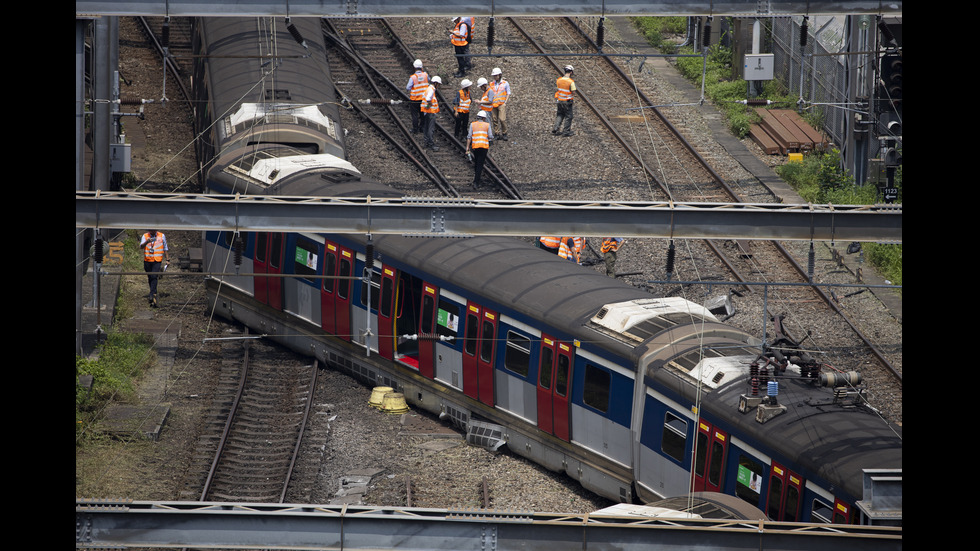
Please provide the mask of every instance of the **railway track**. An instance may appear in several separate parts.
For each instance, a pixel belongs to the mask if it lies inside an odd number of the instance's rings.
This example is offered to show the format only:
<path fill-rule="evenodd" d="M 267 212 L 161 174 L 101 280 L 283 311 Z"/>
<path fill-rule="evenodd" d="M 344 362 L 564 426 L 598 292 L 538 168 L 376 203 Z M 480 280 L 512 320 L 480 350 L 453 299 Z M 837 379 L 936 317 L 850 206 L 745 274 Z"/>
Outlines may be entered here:
<path fill-rule="evenodd" d="M 421 133 L 413 134 L 410 130 L 410 104 L 401 82 L 397 82 L 386 76 L 404 73 L 406 82 L 410 73 L 405 72 L 415 58 L 411 51 L 402 43 L 383 19 L 342 19 L 328 18 L 322 20 L 325 35 L 336 50 L 329 55 L 332 75 L 344 85 L 337 85 L 339 94 L 355 109 L 391 144 L 417 166 L 447 197 L 459 197 L 465 194 L 470 197 L 522 199 L 519 190 L 489 154 L 484 171 L 484 181 L 489 181 L 496 192 L 489 194 L 483 186 L 472 186 L 473 167 L 464 155 L 465 141 L 456 140 L 452 130 L 451 97 L 455 92 L 448 79 L 444 77 L 444 88 L 438 92 L 440 108 L 433 137 L 439 151 L 423 148 Z M 361 103 L 364 98 L 372 103 Z"/>
<path fill-rule="evenodd" d="M 201 435 L 195 460 L 196 470 L 188 475 L 183 499 L 269 503 L 300 502 L 308 498 L 315 482 L 315 472 L 296 471 L 297 459 L 304 450 L 304 437 L 311 418 L 318 367 L 301 363 L 292 355 L 257 340 L 236 338 L 223 345 L 225 355 L 219 384 L 212 408 L 212 413 Z"/>

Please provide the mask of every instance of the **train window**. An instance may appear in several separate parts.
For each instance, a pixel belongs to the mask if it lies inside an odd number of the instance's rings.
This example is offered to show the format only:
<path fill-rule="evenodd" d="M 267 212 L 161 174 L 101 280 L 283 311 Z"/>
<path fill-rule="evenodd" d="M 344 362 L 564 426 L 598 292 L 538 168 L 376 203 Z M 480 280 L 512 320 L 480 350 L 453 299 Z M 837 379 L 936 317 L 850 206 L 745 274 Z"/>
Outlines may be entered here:
<path fill-rule="evenodd" d="M 269 261 L 272 268 L 277 269 L 280 267 L 281 257 L 281 253 L 283 234 L 279 233 L 274 233 L 272 236 Z"/>
<path fill-rule="evenodd" d="M 780 519 L 780 501 L 782 490 L 783 480 L 774 476 L 770 478 L 770 482 L 768 498 L 768 509 L 767 513 L 770 518 L 775 519 Z"/>
<path fill-rule="evenodd" d="M 420 323 L 421 321 L 421 332 L 427 332 L 431 331 L 433 320 L 434 300 L 431 295 L 424 295 L 422 301 L 422 309 Z"/>
<path fill-rule="evenodd" d="M 481 346 L 481 360 L 485 362 L 492 362 L 492 356 L 493 346 L 495 342 L 495 329 L 493 324 L 485 319 L 483 323 Z"/>
<path fill-rule="evenodd" d="M 661 445 L 662 451 L 672 458 L 679 462 L 683 462 L 686 445 L 687 422 L 669 412 L 665 413 L 664 428 Z"/>
<path fill-rule="evenodd" d="M 583 393 L 583 399 L 584 403 L 602 412 L 608 411 L 610 390 L 610 375 L 608 371 L 596 367 L 587 363 L 585 373 L 585 379 Z"/>
<path fill-rule="evenodd" d="M 380 304 L 381 312 L 380 312 L 383 317 L 387 318 L 391 316 L 391 311 L 393 288 L 393 280 L 389 278 L 385 278 L 382 283 L 381 292 L 381 300 Z"/>
<path fill-rule="evenodd" d="M 380 272 L 372 270 L 371 276 L 370 285 L 362 285 L 361 290 L 361 304 L 368 304 L 368 298 L 370 298 L 370 308 L 376 310 L 378 306 L 381 283 L 381 276 Z M 370 297 L 368 297 L 368 290 L 370 286 Z"/>
<path fill-rule="evenodd" d="M 563 397 L 567 395 L 567 386 L 570 367 L 570 361 L 568 357 L 561 353 L 558 357 L 558 364 L 555 382 L 555 394 Z"/>
<path fill-rule="evenodd" d="M 708 436 L 705 432 L 698 431 L 696 442 L 696 448 L 694 472 L 700 477 L 704 478 L 705 461 L 707 454 L 706 454 L 708 442 Z"/>
<path fill-rule="evenodd" d="M 437 322 L 436 330 L 439 335 L 444 336 L 450 336 L 454 337 L 458 334 L 459 314 L 459 307 L 455 304 L 440 299 L 439 306 L 436 322 Z"/>
<path fill-rule="evenodd" d="M 260 232 L 257 233 L 255 253 L 255 261 L 262 263 L 266 262 L 267 250 L 267 233 Z"/>
<path fill-rule="evenodd" d="M 464 351 L 471 356 L 475 356 L 476 351 L 478 328 L 478 317 L 471 313 L 467 317 Z"/>
<path fill-rule="evenodd" d="M 294 265 L 294 274 L 309 276 L 316 275 L 319 261 L 318 248 L 318 244 L 306 238 L 299 237 L 297 241 L 295 252 Z M 312 278 L 306 280 L 312 282 Z"/>
<path fill-rule="evenodd" d="M 713 486 L 718 486 L 720 483 L 723 465 L 722 462 L 724 458 L 724 445 L 716 440 L 713 440 L 711 457 L 707 481 Z"/>
<path fill-rule="evenodd" d="M 530 339 L 511 330 L 508 335 L 504 364 L 507 369 L 524 377 L 528 376 L 530 364 Z"/>
<path fill-rule="evenodd" d="M 553 349 L 545 347 L 542 350 L 539 373 L 539 381 L 541 388 L 546 390 L 550 389 L 551 385 L 553 361 Z"/>
<path fill-rule="evenodd" d="M 752 458 L 744 455 L 740 455 L 735 491 L 735 495 L 750 504 L 754 506 L 758 507 L 761 493 L 763 477 L 763 466 Z"/>
<path fill-rule="evenodd" d="M 324 275 L 333 276 L 336 269 L 336 254 L 328 250 L 324 256 Z M 325 277 L 323 280 L 323 290 L 328 293 L 332 293 L 334 288 L 334 278 L 330 277 Z"/>
<path fill-rule="evenodd" d="M 812 504 L 810 521 L 814 522 L 831 523 L 833 513 L 833 509 L 831 505 L 819 499 L 814 499 Z"/>
<path fill-rule="evenodd" d="M 340 299 L 347 299 L 349 294 L 352 280 L 348 279 L 352 273 L 352 263 L 350 258 L 345 257 L 341 259 L 339 276 L 344 279 L 338 280 L 337 295 Z"/>
<path fill-rule="evenodd" d="M 800 496 L 798 487 L 791 484 L 787 487 L 786 503 L 785 501 L 783 521 L 792 522 L 799 521 L 796 516 L 798 509 Z"/>

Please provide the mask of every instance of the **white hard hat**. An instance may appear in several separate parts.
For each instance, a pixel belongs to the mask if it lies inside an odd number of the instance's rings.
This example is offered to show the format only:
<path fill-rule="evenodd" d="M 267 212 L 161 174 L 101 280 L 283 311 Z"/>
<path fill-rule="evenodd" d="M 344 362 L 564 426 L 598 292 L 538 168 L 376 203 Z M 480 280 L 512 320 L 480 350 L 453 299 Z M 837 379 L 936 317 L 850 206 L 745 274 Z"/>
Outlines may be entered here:
<path fill-rule="evenodd" d="M 499 67 L 492 69 L 491 75 L 494 76 L 498 75 L 502 73 L 501 69 Z"/>
<path fill-rule="evenodd" d="M 433 78 L 432 76 L 431 82 L 441 84 L 442 82 L 441 78 L 438 76 L 434 76 Z"/>
<path fill-rule="evenodd" d="M 480 77 L 477 82 L 478 87 L 479 86 L 482 86 L 488 84 L 488 82 L 486 78 Z"/>
<path fill-rule="evenodd" d="M 482 111 L 482 109 L 478 114 L 477 116 L 480 118 L 485 118 L 488 116 L 486 111 Z"/>
<path fill-rule="evenodd" d="M 461 88 L 466 88 L 472 85 L 471 81 L 467 79 L 463 79 L 460 84 Z"/>
<path fill-rule="evenodd" d="M 421 60 L 420 59 L 416 59 L 413 64 L 415 68 L 422 68 L 423 66 L 423 64 Z"/>
<path fill-rule="evenodd" d="M 565 72 L 572 72 L 574 69 L 572 65 L 566 65 L 564 68 Z"/>
<path fill-rule="evenodd" d="M 459 21 L 461 19 L 460 16 L 457 16 L 452 18 L 452 21 Z"/>

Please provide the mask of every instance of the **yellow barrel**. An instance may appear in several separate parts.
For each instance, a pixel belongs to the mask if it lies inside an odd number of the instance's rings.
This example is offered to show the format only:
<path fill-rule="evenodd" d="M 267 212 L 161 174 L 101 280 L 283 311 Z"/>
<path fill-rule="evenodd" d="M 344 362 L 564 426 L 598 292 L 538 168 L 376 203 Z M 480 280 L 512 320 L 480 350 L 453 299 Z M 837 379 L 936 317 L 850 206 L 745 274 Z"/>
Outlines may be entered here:
<path fill-rule="evenodd" d="M 369 406 L 380 409 L 382 407 L 385 394 L 392 392 L 394 390 L 392 387 L 384 386 L 380 386 L 374 388 L 369 399 Z"/>
<path fill-rule="evenodd" d="M 394 392 L 389 392 L 384 395 L 381 410 L 387 413 L 398 414 L 407 412 L 409 409 L 402 393 Z"/>

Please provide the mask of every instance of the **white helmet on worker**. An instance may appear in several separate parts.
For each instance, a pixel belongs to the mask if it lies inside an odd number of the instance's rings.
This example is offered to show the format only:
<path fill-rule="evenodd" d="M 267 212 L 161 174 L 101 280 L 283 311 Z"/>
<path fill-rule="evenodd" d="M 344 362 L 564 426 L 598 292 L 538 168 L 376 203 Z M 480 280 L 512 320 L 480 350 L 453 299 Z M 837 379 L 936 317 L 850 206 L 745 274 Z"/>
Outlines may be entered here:
<path fill-rule="evenodd" d="M 567 72 L 573 72 L 574 70 L 573 66 L 571 65 L 567 65 L 564 67 L 564 71 Z"/>
<path fill-rule="evenodd" d="M 452 20 L 453 22 L 457 22 L 462 18 L 459 16 L 455 16 L 457 17 L 453 17 Z"/>
<path fill-rule="evenodd" d="M 478 87 L 479 86 L 483 86 L 488 84 L 488 82 L 486 78 L 480 77 L 477 82 Z"/>
<path fill-rule="evenodd" d="M 463 89 L 470 87 L 473 83 L 471 81 L 467 79 L 463 79 L 460 84 L 460 87 Z"/>
<path fill-rule="evenodd" d="M 497 67 L 493 69 L 491 73 L 491 76 L 495 76 L 501 74 L 502 72 L 500 68 L 498 67 Z"/>
<path fill-rule="evenodd" d="M 488 115 L 486 111 L 481 110 L 477 115 L 480 118 L 487 118 Z"/>
<path fill-rule="evenodd" d="M 431 82 L 434 83 L 440 84 L 442 83 L 442 79 L 438 76 L 434 76 L 433 78 L 432 76 Z"/>
<path fill-rule="evenodd" d="M 423 66 L 423 64 L 421 60 L 420 59 L 416 59 L 413 64 L 415 68 L 422 68 Z"/>

